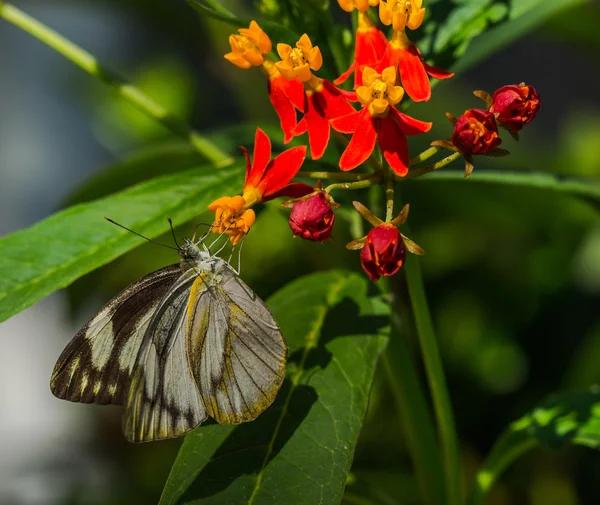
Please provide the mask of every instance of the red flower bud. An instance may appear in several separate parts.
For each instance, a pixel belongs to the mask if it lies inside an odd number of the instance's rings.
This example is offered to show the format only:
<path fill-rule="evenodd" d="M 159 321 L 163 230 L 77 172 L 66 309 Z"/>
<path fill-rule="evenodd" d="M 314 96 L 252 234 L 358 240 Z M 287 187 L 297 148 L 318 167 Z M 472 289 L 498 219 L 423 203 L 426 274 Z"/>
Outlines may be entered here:
<path fill-rule="evenodd" d="M 393 275 L 403 266 L 406 256 L 406 248 L 400 233 L 396 227 L 389 223 L 382 223 L 371 230 L 368 234 L 363 248 L 361 254 L 362 267 L 372 280 L 376 281 L 382 276 L 389 276 Z"/>
<path fill-rule="evenodd" d="M 307 199 L 300 200 L 294 204 L 290 215 L 289 224 L 294 234 L 300 236 L 304 239 L 321 242 L 326 240 L 330 237 L 335 218 L 328 195 L 323 190 L 315 193 Z"/>
<path fill-rule="evenodd" d="M 457 121 L 454 127 L 454 132 L 452 136 L 452 142 L 457 149 L 464 155 L 469 156 L 475 154 L 484 154 L 501 143 L 499 136 L 494 114 L 485 110 L 471 109 L 465 112 Z"/>
<path fill-rule="evenodd" d="M 540 99 L 538 93 L 533 87 L 525 85 L 508 85 L 502 87 L 495 91 L 492 97 L 492 104 L 490 108 L 490 112 L 497 114 L 497 120 L 507 128 L 513 131 L 518 131 L 522 129 L 524 125 L 532 121 L 540 108 Z"/>

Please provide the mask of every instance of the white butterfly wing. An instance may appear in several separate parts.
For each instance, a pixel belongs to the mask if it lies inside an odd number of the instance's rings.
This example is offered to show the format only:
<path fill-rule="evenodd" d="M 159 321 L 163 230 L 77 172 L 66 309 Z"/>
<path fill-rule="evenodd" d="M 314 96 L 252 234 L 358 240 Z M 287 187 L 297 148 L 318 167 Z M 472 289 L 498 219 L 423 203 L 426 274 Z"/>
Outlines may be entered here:
<path fill-rule="evenodd" d="M 75 402 L 120 405 L 124 403 L 131 380 L 131 376 L 145 332 L 160 301 L 181 273 L 179 265 L 173 265 L 151 273 L 132 284 L 112 299 L 80 330 L 66 347 L 55 365 L 50 384 L 52 393 L 59 398 Z"/>
<path fill-rule="evenodd" d="M 127 400 L 124 422 L 124 434 L 130 441 L 139 442 L 171 438 L 179 436 L 191 430 L 203 422 L 208 417 L 198 387 L 191 371 L 186 350 L 186 336 L 188 305 L 190 290 L 197 275 L 193 270 L 189 270 L 177 280 L 159 306 L 146 332 L 135 370 Z"/>
<path fill-rule="evenodd" d="M 263 301 L 226 266 L 216 274 L 208 273 L 201 274 L 194 283 L 190 296 L 188 331 L 188 353 L 192 370 L 200 387 L 202 397 L 208 414 L 220 423 L 237 424 L 255 419 L 261 413 L 272 403 L 284 379 L 287 345 L 275 320 Z"/>

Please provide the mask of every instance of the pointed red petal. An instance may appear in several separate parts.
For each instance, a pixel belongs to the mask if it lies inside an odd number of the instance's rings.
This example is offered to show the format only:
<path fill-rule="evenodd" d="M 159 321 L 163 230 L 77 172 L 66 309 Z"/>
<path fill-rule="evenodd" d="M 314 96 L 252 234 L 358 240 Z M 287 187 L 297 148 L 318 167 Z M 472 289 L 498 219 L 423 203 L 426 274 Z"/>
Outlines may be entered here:
<path fill-rule="evenodd" d="M 391 66 L 397 69 L 403 49 L 397 47 L 392 43 L 388 43 L 382 58 L 376 70 L 380 73 L 386 68 Z"/>
<path fill-rule="evenodd" d="M 263 197 L 262 201 L 268 201 L 280 197 L 300 198 L 314 192 L 314 187 L 303 183 L 292 183 L 285 186 L 281 189 L 272 194 L 265 198 Z"/>
<path fill-rule="evenodd" d="M 365 66 L 375 68 L 382 58 L 386 50 L 387 44 L 387 38 L 379 28 L 375 27 L 357 29 L 356 35 L 355 56 L 355 60 L 357 68 L 355 75 L 355 88 L 362 86 L 362 73 Z"/>
<path fill-rule="evenodd" d="M 247 149 L 243 146 L 239 146 L 246 161 L 246 171 L 245 178 L 244 187 L 247 185 L 249 176 L 251 169 L 251 164 L 249 154 Z"/>
<path fill-rule="evenodd" d="M 326 104 L 322 92 L 313 92 L 306 102 L 307 107 L 303 121 L 305 122 L 308 133 L 309 142 L 312 160 L 316 160 L 322 157 L 328 144 L 330 136 L 330 125 L 325 113 Z"/>
<path fill-rule="evenodd" d="M 290 142 L 293 137 L 292 130 L 295 128 L 297 120 L 296 111 L 293 104 L 285 94 L 280 82 L 279 79 L 272 79 L 268 84 L 269 98 L 280 120 L 280 125 L 284 135 L 284 144 Z"/>
<path fill-rule="evenodd" d="M 454 72 L 449 72 L 434 66 L 432 66 L 424 62 L 424 64 L 426 71 L 430 76 L 441 80 L 450 78 L 454 76 Z"/>
<path fill-rule="evenodd" d="M 426 101 L 430 99 L 431 95 L 431 89 L 428 76 L 420 54 L 417 48 L 413 44 L 407 48 L 401 50 L 399 64 L 399 68 L 402 85 L 409 96 L 415 101 Z"/>
<path fill-rule="evenodd" d="M 271 155 L 271 144 L 270 140 L 264 131 L 259 128 L 256 129 L 253 162 L 244 187 L 249 186 L 257 187 L 261 180 L 269 162 Z"/>
<path fill-rule="evenodd" d="M 401 112 L 394 108 L 389 108 L 400 130 L 406 135 L 418 135 L 429 131 L 432 127 L 432 123 L 418 120 Z"/>
<path fill-rule="evenodd" d="M 356 111 L 350 114 L 334 119 L 330 121 L 331 126 L 337 131 L 341 133 L 345 133 L 349 134 L 354 133 L 362 116 L 368 110 L 365 108 L 360 111 Z"/>
<path fill-rule="evenodd" d="M 409 157 L 407 140 L 394 119 L 393 114 L 389 114 L 379 120 L 379 133 L 378 138 L 380 147 L 386 160 L 394 172 L 403 177 L 408 171 Z"/>
<path fill-rule="evenodd" d="M 368 112 L 368 109 L 364 109 L 365 113 L 361 114 L 357 127 L 348 145 L 340 158 L 339 165 L 342 170 L 346 171 L 355 168 L 366 161 L 372 153 L 377 139 L 377 133 L 373 124 L 373 120 Z"/>
<path fill-rule="evenodd" d="M 353 61 L 349 68 L 336 79 L 334 80 L 334 84 L 339 85 L 346 81 L 353 72 L 355 71 L 356 63 L 357 62 Z"/>
<path fill-rule="evenodd" d="M 291 102 L 296 108 L 302 112 L 304 112 L 304 108 L 305 94 L 304 87 L 301 81 L 297 78 L 291 80 L 285 79 L 283 76 L 279 77 L 286 83 L 283 88 L 285 94 Z"/>
<path fill-rule="evenodd" d="M 320 93 L 324 99 L 324 110 L 325 116 L 328 120 L 331 119 L 349 114 L 355 110 L 341 91 L 342 90 L 337 89 L 333 83 L 323 80 L 323 89 Z"/>
<path fill-rule="evenodd" d="M 260 183 L 259 187 L 263 192 L 263 196 L 269 196 L 278 191 L 290 182 L 299 170 L 306 157 L 306 146 L 301 146 L 289 149 L 280 154 L 271 161 Z"/>
<path fill-rule="evenodd" d="M 303 117 L 298 123 L 294 129 L 293 128 L 292 133 L 294 136 L 298 136 L 304 134 L 307 130 L 307 126 L 306 121 Z"/>

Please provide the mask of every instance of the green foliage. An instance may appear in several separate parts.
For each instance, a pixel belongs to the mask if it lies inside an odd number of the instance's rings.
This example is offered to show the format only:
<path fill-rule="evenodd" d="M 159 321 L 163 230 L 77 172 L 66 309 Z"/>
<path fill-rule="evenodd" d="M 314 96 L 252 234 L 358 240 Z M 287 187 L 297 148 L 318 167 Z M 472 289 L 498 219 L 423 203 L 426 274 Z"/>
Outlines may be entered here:
<path fill-rule="evenodd" d="M 295 505 L 336 504 L 340 502 L 360 429 L 365 415 L 377 360 L 387 341 L 389 309 L 364 277 L 345 272 L 334 271 L 307 276 L 290 283 L 269 299 L 268 304 L 287 338 L 289 350 L 286 381 L 274 404 L 254 422 L 238 426 L 213 425 L 201 427 L 186 437 L 163 493 L 161 505 L 188 504 L 272 504 L 291 503 Z"/>
<path fill-rule="evenodd" d="M 0 321 L 4 320 L 58 289 L 65 287 L 78 278 L 118 257 L 139 244 L 141 240 L 130 233 L 103 220 L 103 216 L 108 216 L 142 234 L 153 237 L 169 228 L 165 217 L 170 217 L 177 223 L 185 222 L 204 210 L 210 202 L 223 194 L 235 184 L 239 184 L 243 169 L 239 163 L 226 169 L 216 170 L 194 170 L 157 178 L 124 191 L 91 203 L 77 205 L 53 215 L 29 228 L 0 238 Z"/>
<path fill-rule="evenodd" d="M 570 444 L 581 445 L 596 449 L 600 448 L 600 388 L 596 386 L 586 390 L 557 395 L 547 400 L 517 421 L 513 422 L 508 429 L 499 439 L 478 473 L 476 485 L 469 504 L 478 505 L 482 502 L 486 492 L 508 465 L 536 445 L 548 450 L 559 450 Z"/>

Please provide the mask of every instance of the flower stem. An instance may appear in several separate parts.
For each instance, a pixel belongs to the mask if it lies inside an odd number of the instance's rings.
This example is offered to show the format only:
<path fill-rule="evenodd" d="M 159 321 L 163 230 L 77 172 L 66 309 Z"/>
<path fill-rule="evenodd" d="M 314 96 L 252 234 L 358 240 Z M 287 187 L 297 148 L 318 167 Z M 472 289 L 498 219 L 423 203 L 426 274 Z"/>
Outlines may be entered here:
<path fill-rule="evenodd" d="M 382 178 L 378 175 L 372 175 L 366 179 L 353 182 L 347 182 L 335 183 L 328 186 L 323 190 L 329 194 L 332 190 L 340 189 L 349 190 L 353 190 L 367 188 L 379 184 Z"/>
<path fill-rule="evenodd" d="M 407 175 L 403 177 L 398 177 L 398 180 L 403 181 L 401 180 L 413 179 L 421 176 L 446 166 L 454 161 L 460 157 L 461 157 L 461 153 L 456 152 L 437 162 L 415 170 L 409 171 Z"/>
<path fill-rule="evenodd" d="M 434 155 L 443 148 L 436 146 L 432 146 L 410 160 L 409 165 L 411 167 L 416 165 L 428 159 Z"/>
<path fill-rule="evenodd" d="M 413 255 L 408 255 L 405 269 L 409 294 L 412 306 L 423 359 L 429 385 L 431 391 L 444 463 L 444 469 L 447 505 L 459 505 L 463 502 L 461 496 L 462 476 L 459 448 L 452 409 L 438 346 L 433 327 L 425 293 L 422 275 L 417 257 Z"/>
<path fill-rule="evenodd" d="M 185 122 L 171 113 L 152 99 L 141 90 L 111 70 L 101 66 L 91 54 L 40 22 L 9 3 L 0 2 L 0 17 L 20 28 L 56 51 L 91 75 L 115 88 L 122 97 L 175 134 L 185 139 L 203 156 L 210 162 L 221 167 L 232 163 L 232 158 L 222 151 L 218 147 L 192 128 Z"/>
<path fill-rule="evenodd" d="M 296 177 L 302 177 L 320 179 L 345 180 L 350 181 L 358 181 L 373 178 L 373 174 L 361 173 L 333 172 L 319 171 L 301 171 L 297 173 Z"/>
<path fill-rule="evenodd" d="M 386 175 L 385 189 L 386 203 L 386 214 L 385 221 L 388 222 L 393 219 L 394 207 L 394 178 L 391 172 L 388 167 L 388 172 Z"/>
<path fill-rule="evenodd" d="M 439 450 L 433 421 L 428 400 L 420 382 L 416 366 L 411 354 L 411 349 L 406 338 L 406 326 L 400 316 L 399 310 L 392 313 L 392 333 L 387 347 L 381 359 L 397 409 L 405 435 L 424 503 L 428 505 L 439 505 L 444 503 L 444 478 Z M 397 282 L 393 282 L 392 287 L 396 304 L 400 289 Z"/>

